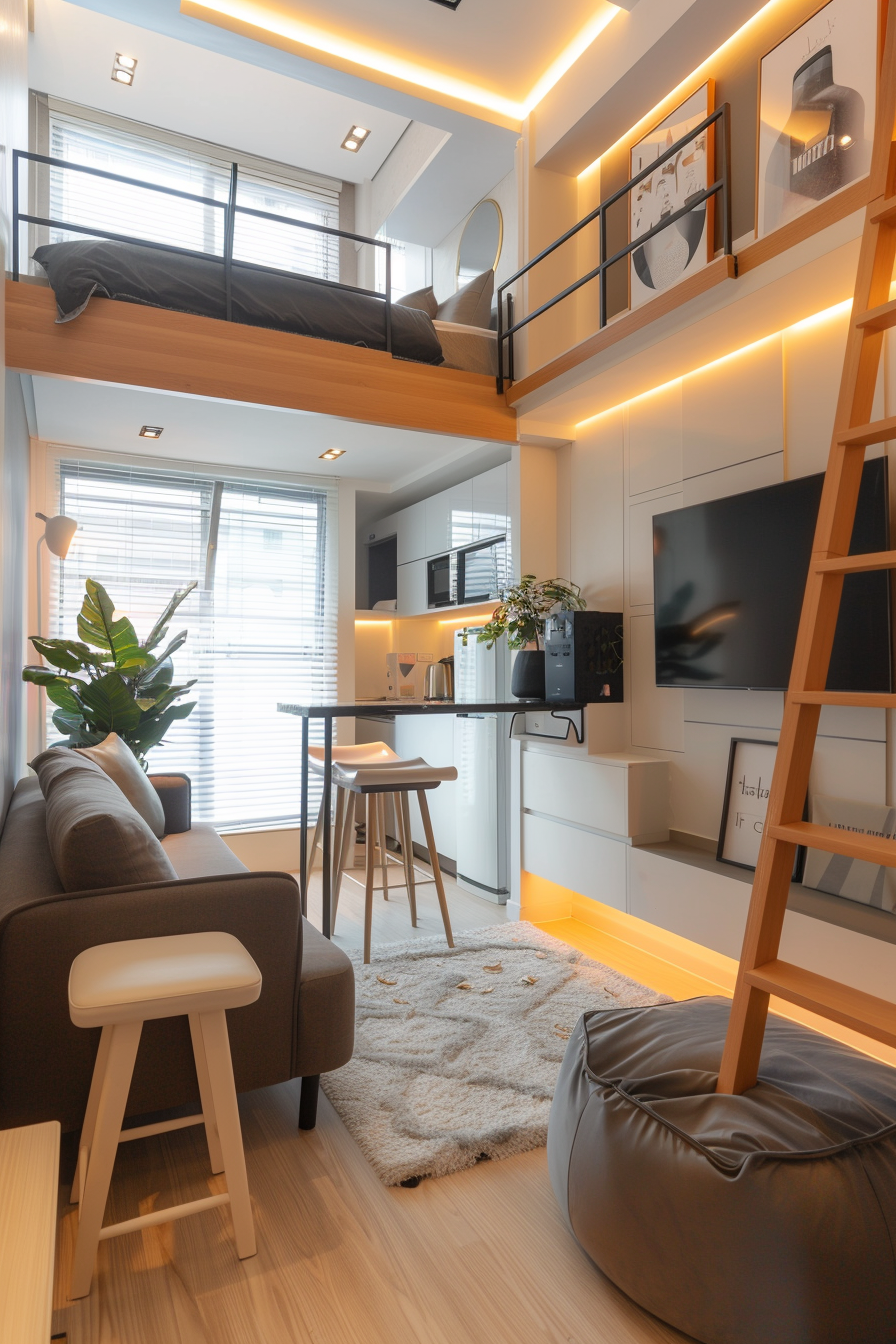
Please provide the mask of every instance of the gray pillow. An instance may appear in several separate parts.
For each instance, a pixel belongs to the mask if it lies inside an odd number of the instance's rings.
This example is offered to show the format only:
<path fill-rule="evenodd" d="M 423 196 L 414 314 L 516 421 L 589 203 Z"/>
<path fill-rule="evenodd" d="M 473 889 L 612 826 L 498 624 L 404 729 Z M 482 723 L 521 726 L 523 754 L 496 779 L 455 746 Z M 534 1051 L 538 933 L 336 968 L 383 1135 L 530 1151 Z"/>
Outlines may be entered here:
<path fill-rule="evenodd" d="M 111 732 L 102 742 L 93 747 L 75 748 L 79 755 L 88 758 L 100 767 L 119 787 L 127 799 L 147 824 L 157 838 L 162 839 L 165 834 L 165 815 L 161 801 L 156 791 L 130 749 L 115 732 Z"/>
<path fill-rule="evenodd" d="M 432 285 L 407 294 L 396 301 L 398 306 L 420 309 L 428 314 L 431 319 L 436 317 L 439 305 L 434 293 Z"/>
<path fill-rule="evenodd" d="M 494 290 L 494 271 L 488 270 L 475 278 L 439 306 L 436 315 L 438 320 L 483 328 L 489 328 L 491 317 L 491 308 Z"/>
<path fill-rule="evenodd" d="M 97 764 L 79 753 L 63 746 L 46 750 L 31 762 L 46 802 L 47 835 L 52 858 L 63 887 L 68 892 L 169 880 L 177 876 L 159 841 L 116 784 Z"/>

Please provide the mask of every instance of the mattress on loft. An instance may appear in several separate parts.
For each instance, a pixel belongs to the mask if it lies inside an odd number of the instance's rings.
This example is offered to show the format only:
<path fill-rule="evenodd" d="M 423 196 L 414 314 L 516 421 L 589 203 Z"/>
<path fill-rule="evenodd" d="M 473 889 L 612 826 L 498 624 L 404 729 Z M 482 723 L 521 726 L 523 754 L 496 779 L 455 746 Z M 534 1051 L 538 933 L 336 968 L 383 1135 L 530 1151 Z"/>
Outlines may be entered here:
<path fill-rule="evenodd" d="M 45 245 L 36 249 L 33 257 L 45 271 L 56 296 L 59 323 L 78 318 L 93 295 L 219 319 L 226 319 L 224 264 L 200 255 L 187 256 L 130 243 L 90 240 Z M 385 350 L 385 304 L 379 299 L 299 276 L 272 274 L 234 266 L 232 273 L 232 318 L 235 322 L 378 350 Z M 441 346 L 430 317 L 422 310 L 392 305 L 392 353 L 399 358 L 430 364 L 443 363 Z"/>

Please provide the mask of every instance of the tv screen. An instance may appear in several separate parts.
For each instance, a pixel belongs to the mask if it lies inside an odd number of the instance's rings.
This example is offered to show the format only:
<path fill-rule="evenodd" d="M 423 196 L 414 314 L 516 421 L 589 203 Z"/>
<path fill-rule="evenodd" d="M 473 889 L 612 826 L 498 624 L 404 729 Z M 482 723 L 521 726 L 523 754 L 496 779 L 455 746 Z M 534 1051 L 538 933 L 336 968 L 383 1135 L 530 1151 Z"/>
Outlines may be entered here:
<path fill-rule="evenodd" d="M 657 686 L 781 690 L 788 685 L 824 476 L 819 474 L 657 515 L 654 519 L 654 557 L 656 676 Z M 827 684 L 829 690 L 889 692 L 893 690 L 889 571 L 846 576 Z M 879 457 L 865 463 L 850 553 L 889 550 L 887 459 Z"/>

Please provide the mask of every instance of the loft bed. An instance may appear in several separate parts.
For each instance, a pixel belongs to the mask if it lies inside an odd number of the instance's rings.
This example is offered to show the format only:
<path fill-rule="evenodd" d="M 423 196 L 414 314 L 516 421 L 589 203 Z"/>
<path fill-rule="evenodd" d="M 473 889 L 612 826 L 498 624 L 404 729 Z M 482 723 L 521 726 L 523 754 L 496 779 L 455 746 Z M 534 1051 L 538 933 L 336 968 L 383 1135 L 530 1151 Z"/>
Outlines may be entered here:
<path fill-rule="evenodd" d="M 232 163 L 228 199 L 185 191 L 40 154 L 13 151 L 13 281 L 20 279 L 20 225 L 84 235 L 83 239 L 52 242 L 36 247 L 31 256 L 44 272 L 56 298 L 58 324 L 78 320 L 95 296 L 385 352 L 395 359 L 495 376 L 497 356 L 497 333 L 453 322 L 436 322 L 427 310 L 391 300 L 392 247 L 389 242 L 238 204 L 239 169 Z M 223 213 L 221 251 L 201 251 L 84 224 L 79 224 L 19 210 L 19 163 L 34 163 L 153 192 Z M 385 259 L 385 293 L 234 257 L 235 224 L 241 215 L 381 249 Z"/>

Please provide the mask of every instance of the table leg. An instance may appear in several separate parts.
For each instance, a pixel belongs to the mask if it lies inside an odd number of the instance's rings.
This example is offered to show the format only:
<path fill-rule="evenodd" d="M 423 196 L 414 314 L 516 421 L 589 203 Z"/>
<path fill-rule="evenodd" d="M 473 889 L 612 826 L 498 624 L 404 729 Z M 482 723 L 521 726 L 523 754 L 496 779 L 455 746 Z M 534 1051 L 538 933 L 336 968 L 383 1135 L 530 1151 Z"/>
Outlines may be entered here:
<path fill-rule="evenodd" d="M 307 860 L 308 792 L 308 767 L 309 719 L 304 714 L 301 721 L 301 790 L 300 813 L 300 898 L 302 915 L 307 917 L 307 885 L 308 881 Z"/>
<path fill-rule="evenodd" d="M 322 885 L 323 889 L 322 910 L 322 932 L 327 939 L 331 937 L 331 893 L 332 871 L 331 836 L 331 778 L 333 722 L 332 717 L 325 717 L 324 722 L 325 741 L 323 793 L 323 864 Z"/>

